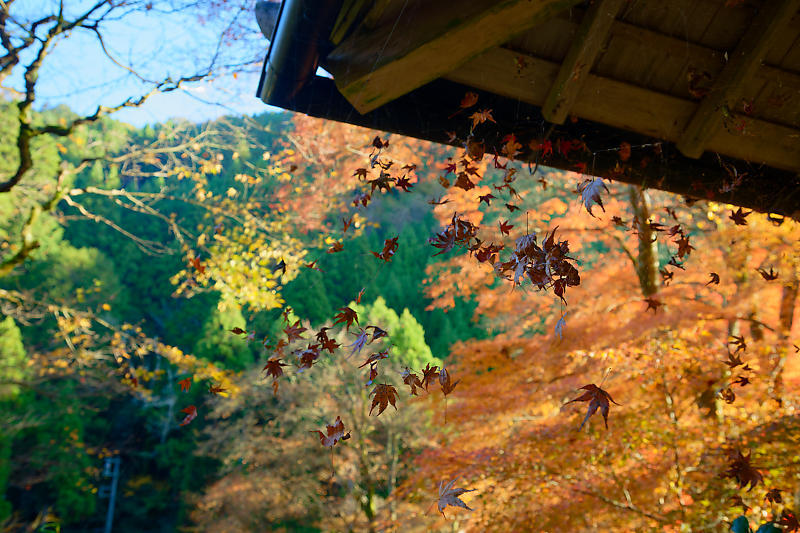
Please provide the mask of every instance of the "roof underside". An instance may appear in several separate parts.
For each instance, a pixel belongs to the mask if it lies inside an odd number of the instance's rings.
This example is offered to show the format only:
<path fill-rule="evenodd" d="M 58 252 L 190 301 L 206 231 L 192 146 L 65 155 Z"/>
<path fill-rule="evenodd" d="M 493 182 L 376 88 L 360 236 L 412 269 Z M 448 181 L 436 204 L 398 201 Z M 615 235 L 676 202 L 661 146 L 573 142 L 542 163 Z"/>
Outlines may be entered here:
<path fill-rule="evenodd" d="M 542 153 L 527 148 L 529 140 L 583 140 L 590 150 L 564 158 L 556 154 L 541 163 L 571 170 L 583 162 L 592 174 L 699 197 L 800 217 L 800 0 L 562 0 L 474 0 L 454 6 L 452 0 L 346 0 L 325 11 L 286 0 L 275 39 L 294 39 L 315 17 L 319 28 L 312 59 L 332 74 L 334 81 L 306 76 L 288 91 L 269 94 L 269 87 L 260 87 L 260 96 L 273 105 L 440 142 L 463 143 L 470 130 L 466 120 L 449 119 L 467 89 L 480 93 L 478 108 L 492 108 L 499 131 L 482 139 L 489 150 L 500 145 L 502 134 L 515 133 L 527 150 L 520 157 L 537 160 Z M 286 4 L 293 4 L 305 21 L 293 33 Z M 617 149 L 623 141 L 634 146 L 631 159 L 621 165 Z M 447 132 L 456 130 L 456 142 Z"/>

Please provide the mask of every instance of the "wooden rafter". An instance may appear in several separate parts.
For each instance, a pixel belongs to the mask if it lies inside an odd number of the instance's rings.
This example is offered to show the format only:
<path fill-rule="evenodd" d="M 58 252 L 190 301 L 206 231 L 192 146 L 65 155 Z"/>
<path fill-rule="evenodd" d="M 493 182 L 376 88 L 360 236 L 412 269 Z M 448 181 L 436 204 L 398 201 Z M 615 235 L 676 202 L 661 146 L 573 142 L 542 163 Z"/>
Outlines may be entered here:
<path fill-rule="evenodd" d="M 543 106 L 542 111 L 544 117 L 551 122 L 559 124 L 563 123 L 574 103 L 587 76 L 602 48 L 608 36 L 617 14 L 627 0 L 598 0 L 589 9 L 584 16 L 568 52 Z"/>
<path fill-rule="evenodd" d="M 691 119 L 695 104 L 690 100 L 651 91 L 631 84 L 589 73 L 572 110 L 577 117 L 655 138 L 676 142 Z M 488 51 L 445 77 L 450 80 L 513 99 L 517 99 L 541 107 L 559 70 L 557 63 L 498 47 Z M 800 130 L 754 118 L 748 117 L 748 136 L 732 133 L 723 127 L 712 132 L 707 144 L 710 150 L 732 157 L 796 172 L 800 169 L 800 152 L 797 148 Z M 520 58 L 526 66 L 520 74 L 505 66 Z"/>
<path fill-rule="evenodd" d="M 764 5 L 730 57 L 728 62 L 716 79 L 710 92 L 700 103 L 677 143 L 678 149 L 687 156 L 698 158 L 709 146 L 710 140 L 717 134 L 725 114 L 729 112 L 741 95 L 745 82 L 755 74 L 769 49 L 800 8 L 800 0 L 768 0 Z"/>
<path fill-rule="evenodd" d="M 328 55 L 325 67 L 333 76 L 339 90 L 359 112 L 366 113 L 457 68 L 479 54 L 506 41 L 513 36 L 551 18 L 560 11 L 577 4 L 579 0 L 476 0 L 454 4 L 451 0 L 428 0 L 420 3 L 411 3 L 392 24 L 357 32 L 346 39 Z"/>

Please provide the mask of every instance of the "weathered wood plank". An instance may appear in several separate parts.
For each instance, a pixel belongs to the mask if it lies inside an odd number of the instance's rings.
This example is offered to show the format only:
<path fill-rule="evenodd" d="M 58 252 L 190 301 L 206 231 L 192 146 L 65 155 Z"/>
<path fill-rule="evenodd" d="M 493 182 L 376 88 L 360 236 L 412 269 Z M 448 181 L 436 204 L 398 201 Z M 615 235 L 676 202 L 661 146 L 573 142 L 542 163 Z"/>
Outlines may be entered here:
<path fill-rule="evenodd" d="M 672 142 L 678 141 L 696 106 L 693 101 L 659 93 L 618 81 L 589 74 L 571 112 L 578 117 L 626 130 Z M 445 76 L 450 80 L 538 106 L 543 106 L 549 88 L 559 69 L 559 64 L 527 55 L 523 56 L 526 66 L 519 76 L 514 69 L 508 69 L 522 54 L 502 48 L 494 48 Z M 800 171 L 800 130 L 744 116 L 734 115 L 735 119 L 744 119 L 746 126 L 744 131 L 731 133 L 725 127 L 713 133 L 708 142 L 708 148 L 725 155 L 796 172 Z"/>
<path fill-rule="evenodd" d="M 563 61 L 557 76 L 542 108 L 542 112 L 545 118 L 553 123 L 562 124 L 566 118 L 580 90 L 607 38 L 618 12 L 627 0 L 598 0 L 587 11 L 574 38 L 572 46 Z"/>
<path fill-rule="evenodd" d="M 340 92 L 362 113 L 372 110 L 456 68 L 481 53 L 506 41 L 512 36 L 552 17 L 560 11 L 578 3 L 578 0 L 476 0 L 455 4 L 448 0 L 427 1 L 418 9 L 405 9 L 390 27 L 381 27 L 356 33 L 347 38 L 327 56 L 326 67 L 333 75 Z"/>
<path fill-rule="evenodd" d="M 743 37 L 720 74 L 714 82 L 712 89 L 699 105 L 676 145 L 681 152 L 690 157 L 699 157 L 707 148 L 709 140 L 713 137 L 723 121 L 723 108 L 732 107 L 740 96 L 745 82 L 755 74 L 771 45 L 780 33 L 787 25 L 800 7 L 800 0 L 774 0 L 766 3 Z"/>
<path fill-rule="evenodd" d="M 345 0 L 340 10 L 330 35 L 330 41 L 335 44 L 340 43 L 351 28 L 360 12 L 365 8 L 366 0 Z"/>

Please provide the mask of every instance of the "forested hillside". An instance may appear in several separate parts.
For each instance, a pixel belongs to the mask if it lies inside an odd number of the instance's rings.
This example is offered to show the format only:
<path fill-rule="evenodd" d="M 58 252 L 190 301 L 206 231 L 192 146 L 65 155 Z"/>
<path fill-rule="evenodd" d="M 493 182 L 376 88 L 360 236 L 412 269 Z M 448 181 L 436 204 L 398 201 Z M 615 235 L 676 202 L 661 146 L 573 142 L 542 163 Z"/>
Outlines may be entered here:
<path fill-rule="evenodd" d="M 271 31 L 257 31 L 252 0 L 104 0 L 77 2 L 3 0 L 0 8 L 0 240 L 0 529 L 4 532 L 68 532 L 459 531 L 800 532 L 800 318 L 800 225 L 797 212 L 760 213 L 725 203 L 754 190 L 760 163 L 707 154 L 701 164 L 723 178 L 699 180 L 677 168 L 690 197 L 661 192 L 662 181 L 640 182 L 640 175 L 674 177 L 675 147 L 659 139 L 583 135 L 584 118 L 568 117 L 567 128 L 519 112 L 513 123 L 492 112 L 492 99 L 469 89 L 446 105 L 447 128 L 436 132 L 447 146 L 285 112 L 231 113 L 215 120 L 168 120 L 164 107 L 150 126 L 132 126 L 119 117 L 168 95 L 199 101 L 259 70 Z M 727 136 L 744 146 L 752 132 L 747 101 L 719 106 Z M 71 94 L 58 79 L 73 77 L 77 106 L 53 105 Z M 508 77 L 527 84 L 525 61 L 518 58 Z M 353 1 L 338 22 L 351 23 L 365 3 Z M 685 98 L 704 97 L 699 71 Z M 503 12 L 526 13 L 528 2 L 510 2 Z"/>
<path fill-rule="evenodd" d="M 108 501 L 97 494 L 110 480 L 102 477 L 103 460 L 111 455 L 123 458 L 115 530 L 138 531 L 156 521 L 169 532 L 188 519 L 186 503 L 201 496 L 207 483 L 222 474 L 221 454 L 210 452 L 199 436 L 210 421 L 200 416 L 190 429 L 178 426 L 183 405 L 217 405 L 204 389 L 239 372 L 257 376 L 267 357 L 264 347 L 230 333 L 235 327 L 257 327 L 260 334 L 273 335 L 282 329 L 281 311 L 255 298 L 236 299 L 232 286 L 261 291 L 258 280 L 232 268 L 224 281 L 196 282 L 197 269 L 190 264 L 194 253 L 210 264 L 216 250 L 196 244 L 211 235 L 240 242 L 220 244 L 220 254 L 270 245 L 268 232 L 252 237 L 235 234 L 222 200 L 203 201 L 203 195 L 239 200 L 228 191 L 241 189 L 243 172 L 265 177 L 253 201 L 269 200 L 263 191 L 302 181 L 315 185 L 314 171 L 353 172 L 328 161 L 300 169 L 281 160 L 294 157 L 287 138 L 303 133 L 297 129 L 325 126 L 274 112 L 252 118 L 231 118 L 204 125 L 163 124 L 137 129 L 111 119 L 83 128 L 64 142 L 41 142 L 31 187 L 46 187 L 60 160 L 79 161 L 79 147 L 96 144 L 111 152 L 108 160 L 88 164 L 70 183 L 76 201 L 63 202 L 36 221 L 37 248 L 0 281 L 4 298 L 2 344 L 4 492 L 3 519 L 20 525 L 51 514 L 70 531 L 88 531 L 102 523 Z M 426 267 L 435 261 L 424 244 L 436 224 L 422 192 L 411 202 L 404 202 L 392 191 L 361 213 L 347 248 L 355 255 L 327 255 L 319 262 L 321 270 L 306 269 L 276 279 L 286 305 L 309 327 L 325 324 L 364 288 L 364 302 L 375 302 L 376 317 L 403 332 L 408 341 L 395 341 L 395 349 L 418 362 L 447 359 L 451 343 L 487 334 L 473 318 L 474 304 L 463 300 L 451 311 L 426 310 L 433 300 L 425 296 L 422 282 Z M 12 255 L 24 212 L 24 198 L 4 195 L 2 201 L 3 254 Z M 328 248 L 307 219 L 300 223 L 278 220 L 299 251 L 312 257 Z M 154 355 L 147 355 L 151 343 L 197 358 L 195 365 L 211 365 L 206 382 Z M 391 234 L 402 234 L 404 245 L 388 265 L 363 260 Z M 176 145 L 206 166 L 203 177 L 169 160 Z M 36 118 L 49 123 L 72 118 L 68 109 L 58 108 Z M 341 209 L 332 209 L 318 224 L 340 230 Z M 319 425 L 324 413 L 296 413 L 306 428 Z M 429 177 L 420 171 L 419 190 L 432 189 Z M 195 385 L 181 396 L 179 381 L 188 377 Z M 351 132 L 363 145 L 370 132 Z M 2 112 L 7 121 L 14 107 L 6 102 Z M 130 153 L 143 152 L 143 158 L 131 162 Z M 341 191 L 353 190 L 343 177 Z M 99 191 L 126 191 L 110 197 Z M 251 406 L 252 394 L 241 399 Z"/>

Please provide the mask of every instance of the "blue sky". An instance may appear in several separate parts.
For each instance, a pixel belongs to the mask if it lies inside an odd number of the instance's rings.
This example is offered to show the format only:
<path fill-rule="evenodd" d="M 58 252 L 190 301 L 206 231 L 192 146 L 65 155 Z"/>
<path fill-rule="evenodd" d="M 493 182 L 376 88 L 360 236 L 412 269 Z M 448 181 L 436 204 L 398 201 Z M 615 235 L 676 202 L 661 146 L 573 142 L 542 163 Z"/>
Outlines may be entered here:
<path fill-rule="evenodd" d="M 239 71 L 236 76 L 224 69 L 206 81 L 186 85 L 184 89 L 151 97 L 141 108 L 124 110 L 115 114 L 114 118 L 139 126 L 172 118 L 184 118 L 196 122 L 227 114 L 258 113 L 270 109 L 255 96 L 261 62 L 266 54 L 268 42 L 258 31 L 249 0 L 244 11 L 224 12 L 204 23 L 197 19 L 202 13 L 192 10 L 180 13 L 162 14 L 155 10 L 128 14 L 119 20 L 104 23 L 103 37 L 107 50 L 117 62 L 130 66 L 149 80 L 157 80 L 169 75 L 175 78 L 202 70 L 210 61 L 215 52 L 216 38 L 224 28 L 233 24 L 242 38 L 221 49 L 220 64 L 228 64 L 249 60 L 257 61 L 245 71 Z M 43 65 L 37 90 L 38 108 L 66 104 L 79 114 L 92 113 L 98 104 L 116 105 L 130 96 L 145 93 L 152 85 L 139 79 L 110 60 L 104 53 L 96 37 L 88 31 L 76 31 L 58 43 Z M 19 10 L 18 14 L 39 18 L 58 5 L 50 0 L 22 0 L 25 11 Z M 22 72 L 20 68 L 5 84 L 18 89 L 22 89 Z M 76 11 L 88 3 L 82 0 L 66 1 L 67 5 Z"/>

